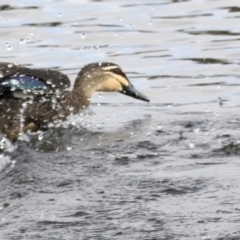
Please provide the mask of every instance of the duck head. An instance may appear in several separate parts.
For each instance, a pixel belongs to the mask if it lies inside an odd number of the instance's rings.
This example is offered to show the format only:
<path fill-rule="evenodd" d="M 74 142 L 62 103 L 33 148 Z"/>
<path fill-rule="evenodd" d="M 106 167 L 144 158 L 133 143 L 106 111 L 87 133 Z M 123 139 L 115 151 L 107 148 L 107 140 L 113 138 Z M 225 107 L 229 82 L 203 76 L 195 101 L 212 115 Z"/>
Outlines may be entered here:
<path fill-rule="evenodd" d="M 131 97 L 144 101 L 149 102 L 150 100 L 136 89 L 129 80 L 124 72 L 117 64 L 106 62 L 100 63 L 94 63 L 84 66 L 79 73 L 74 86 L 75 89 L 80 88 L 84 91 L 87 97 L 91 98 L 92 94 L 97 91 L 104 92 L 114 92 L 116 91 Z"/>

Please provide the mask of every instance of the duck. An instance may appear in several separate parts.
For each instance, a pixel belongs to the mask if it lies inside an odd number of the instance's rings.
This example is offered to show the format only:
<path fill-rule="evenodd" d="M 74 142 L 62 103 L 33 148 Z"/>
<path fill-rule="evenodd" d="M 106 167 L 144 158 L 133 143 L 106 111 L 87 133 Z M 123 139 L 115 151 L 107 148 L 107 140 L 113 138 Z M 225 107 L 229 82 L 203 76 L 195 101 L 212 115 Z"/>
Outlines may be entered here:
<path fill-rule="evenodd" d="M 87 64 L 78 73 L 72 88 L 70 89 L 71 83 L 68 76 L 57 70 L 47 69 L 30 68 L 25 66 L 11 63 L 0 62 L 0 129 L 1 133 L 7 136 L 10 140 L 15 141 L 19 138 L 21 132 L 36 131 L 46 128 L 50 123 L 54 123 L 66 120 L 68 116 L 77 114 L 82 110 L 89 107 L 91 98 L 95 92 L 117 92 L 149 103 L 150 99 L 137 90 L 130 81 L 126 74 L 120 66 L 114 63 L 108 62 L 100 62 Z"/>

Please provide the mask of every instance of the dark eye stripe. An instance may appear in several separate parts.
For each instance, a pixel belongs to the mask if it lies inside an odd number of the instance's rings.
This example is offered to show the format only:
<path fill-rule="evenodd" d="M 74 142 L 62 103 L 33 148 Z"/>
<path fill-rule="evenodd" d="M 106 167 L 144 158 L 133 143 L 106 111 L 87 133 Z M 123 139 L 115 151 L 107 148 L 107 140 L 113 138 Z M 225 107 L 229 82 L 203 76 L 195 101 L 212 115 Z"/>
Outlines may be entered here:
<path fill-rule="evenodd" d="M 121 69 L 117 68 L 113 69 L 108 70 L 108 71 L 121 76 L 127 79 L 127 78 L 126 74 L 121 71 Z"/>

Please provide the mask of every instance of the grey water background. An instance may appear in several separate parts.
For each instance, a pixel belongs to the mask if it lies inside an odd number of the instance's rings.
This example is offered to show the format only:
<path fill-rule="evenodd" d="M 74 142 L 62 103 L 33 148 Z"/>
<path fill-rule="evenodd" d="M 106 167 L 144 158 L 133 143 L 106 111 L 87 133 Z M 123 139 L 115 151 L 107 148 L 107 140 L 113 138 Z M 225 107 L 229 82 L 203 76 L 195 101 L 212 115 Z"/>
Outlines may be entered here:
<path fill-rule="evenodd" d="M 240 8 L 238 0 L 125 0 L 115 1 L 41 0 L 0 0 L 0 42 L 1 50 L 0 61 L 18 63 L 33 67 L 58 69 L 70 76 L 72 82 L 82 66 L 88 63 L 100 61 L 110 61 L 119 64 L 125 71 L 134 85 L 152 100 L 149 104 L 115 93 L 95 94 L 91 108 L 94 113 L 91 117 L 78 116 L 71 121 L 80 123 L 81 127 L 56 128 L 32 137 L 29 141 L 18 141 L 13 151 L 0 153 L 0 239 L 46 239 L 50 240 L 101 239 L 193 240 L 197 239 L 232 240 L 240 239 L 240 132 L 239 128 L 240 62 Z"/>

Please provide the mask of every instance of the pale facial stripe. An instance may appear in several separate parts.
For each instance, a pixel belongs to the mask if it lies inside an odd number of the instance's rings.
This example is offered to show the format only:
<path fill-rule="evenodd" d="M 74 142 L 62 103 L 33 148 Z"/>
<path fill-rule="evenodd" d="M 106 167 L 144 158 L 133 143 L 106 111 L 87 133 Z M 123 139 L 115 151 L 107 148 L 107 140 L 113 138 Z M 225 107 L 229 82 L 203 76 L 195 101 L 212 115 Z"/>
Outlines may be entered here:
<path fill-rule="evenodd" d="M 115 69 L 121 69 L 119 70 L 124 71 L 118 66 L 106 66 L 108 67 L 103 67 L 101 68 L 105 71 L 109 71 Z"/>
<path fill-rule="evenodd" d="M 110 71 L 115 69 L 120 71 L 120 73 L 121 71 L 123 75 L 125 75 L 122 69 L 118 66 L 109 66 L 101 68 L 108 73 L 110 75 L 117 80 L 123 85 L 125 86 L 129 86 L 129 82 L 128 81 L 125 77 L 121 75 L 116 72 L 116 74 L 114 71 Z"/>

